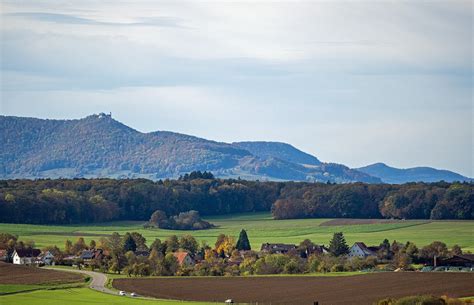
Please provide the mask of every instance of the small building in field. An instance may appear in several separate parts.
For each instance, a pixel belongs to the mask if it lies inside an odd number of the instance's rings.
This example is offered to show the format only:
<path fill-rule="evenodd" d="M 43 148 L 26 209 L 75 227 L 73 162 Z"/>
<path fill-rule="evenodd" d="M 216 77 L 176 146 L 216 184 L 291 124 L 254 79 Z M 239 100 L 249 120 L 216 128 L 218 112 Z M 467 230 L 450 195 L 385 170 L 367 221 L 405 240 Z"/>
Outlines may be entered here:
<path fill-rule="evenodd" d="M 296 251 L 297 247 L 293 244 L 283 244 L 277 243 L 273 244 L 269 243 L 263 243 L 261 247 L 261 252 L 263 252 L 271 254 L 285 254 L 289 252 Z"/>
<path fill-rule="evenodd" d="M 38 256 L 40 256 L 41 252 L 39 249 L 18 249 L 14 251 L 13 256 L 13 264 L 26 265 L 31 265 L 35 264 L 38 260 Z"/>
<path fill-rule="evenodd" d="M 355 242 L 353 246 L 350 248 L 349 257 L 354 257 L 365 258 L 371 256 L 376 256 L 376 251 L 372 250 L 371 247 L 367 247 L 364 242 Z"/>
<path fill-rule="evenodd" d="M 188 252 L 182 251 L 172 253 L 177 260 L 180 266 L 193 266 L 195 265 L 195 261 L 194 260 Z"/>

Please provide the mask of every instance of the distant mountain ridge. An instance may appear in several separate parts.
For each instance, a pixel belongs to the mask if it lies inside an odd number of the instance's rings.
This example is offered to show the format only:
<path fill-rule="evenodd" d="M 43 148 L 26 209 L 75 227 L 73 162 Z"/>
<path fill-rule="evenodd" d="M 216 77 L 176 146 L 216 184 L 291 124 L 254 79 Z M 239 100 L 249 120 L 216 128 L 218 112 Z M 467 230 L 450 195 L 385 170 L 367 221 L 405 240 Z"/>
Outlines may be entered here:
<path fill-rule="evenodd" d="M 377 163 L 359 168 L 356 169 L 372 176 L 380 178 L 383 182 L 397 184 L 409 182 L 433 182 L 444 181 L 448 182 L 459 181 L 472 181 L 472 179 L 451 171 L 445 170 L 441 170 L 429 167 L 418 167 L 402 169 L 391 167 L 383 163 Z"/>
<path fill-rule="evenodd" d="M 175 178 L 182 174 L 197 170 L 213 172 L 217 177 L 269 180 L 283 180 L 332 182 L 343 183 L 352 182 L 381 183 L 384 178 L 339 164 L 322 162 L 315 157 L 285 143 L 273 142 L 237 142 L 232 144 L 212 141 L 188 135 L 165 131 L 142 133 L 115 120 L 109 115 L 101 113 L 74 120 L 56 120 L 6 116 L 0 116 L 0 137 L 2 144 L 0 148 L 0 179 L 23 178 L 94 178 L 99 177 L 122 178 L 146 178 L 154 180 L 165 178 Z"/>

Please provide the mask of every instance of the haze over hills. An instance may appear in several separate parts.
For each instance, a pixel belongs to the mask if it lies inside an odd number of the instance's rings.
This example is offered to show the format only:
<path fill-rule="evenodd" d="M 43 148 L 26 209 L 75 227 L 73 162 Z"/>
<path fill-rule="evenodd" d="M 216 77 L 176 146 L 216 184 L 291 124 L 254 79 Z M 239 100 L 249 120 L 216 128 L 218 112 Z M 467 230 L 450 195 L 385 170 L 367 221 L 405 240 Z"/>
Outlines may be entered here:
<path fill-rule="evenodd" d="M 73 178 L 78 177 L 147 178 L 155 180 L 162 178 L 175 178 L 185 173 L 198 170 L 211 171 L 218 177 L 240 177 L 246 179 L 336 182 L 340 183 L 357 181 L 375 183 L 395 181 L 384 171 L 374 171 L 369 168 L 358 170 L 339 164 L 321 162 L 315 157 L 285 143 L 271 142 L 239 142 L 230 144 L 212 141 L 188 135 L 165 131 L 143 133 L 133 129 L 113 119 L 110 115 L 98 114 L 75 120 L 53 120 L 6 116 L 0 116 L 0 132 L 2 143 L 0 150 L 0 178 Z M 412 177 L 410 172 L 398 179 L 396 183 L 405 182 Z M 436 176 L 425 175 L 423 181 L 436 181 Z M 461 175 L 449 177 L 457 179 Z"/>
<path fill-rule="evenodd" d="M 381 178 L 383 182 L 396 184 L 408 182 L 431 182 L 444 181 L 448 182 L 459 181 L 469 181 L 473 180 L 469 178 L 448 170 L 441 170 L 429 167 L 418 167 L 402 169 L 391 167 L 383 163 L 377 163 L 359 168 L 357 170 L 375 177 Z"/>

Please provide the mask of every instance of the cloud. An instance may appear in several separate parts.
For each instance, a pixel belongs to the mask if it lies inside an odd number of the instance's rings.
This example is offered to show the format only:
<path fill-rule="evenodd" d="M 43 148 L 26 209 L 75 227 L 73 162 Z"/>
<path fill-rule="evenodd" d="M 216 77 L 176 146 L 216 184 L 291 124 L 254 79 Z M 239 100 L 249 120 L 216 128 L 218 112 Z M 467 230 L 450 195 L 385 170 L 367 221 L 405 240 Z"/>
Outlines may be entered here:
<path fill-rule="evenodd" d="M 77 118 L 94 112 L 111 111 L 126 123 L 141 130 L 169 129 L 223 141 L 250 140 L 277 140 L 289 142 L 315 154 L 323 160 L 340 162 L 355 166 L 381 161 L 400 166 L 429 165 L 454 169 L 472 177 L 473 104 L 472 41 L 472 1 L 457 1 L 448 3 L 419 1 L 401 2 L 346 1 L 268 2 L 225 2 L 75 1 L 59 6 L 49 1 L 6 1 L 2 2 L 1 39 L 1 112 L 8 114 L 63 118 Z"/>
<path fill-rule="evenodd" d="M 179 19 L 165 16 L 161 17 L 157 16 L 151 17 L 144 17 L 132 22 L 118 22 L 100 21 L 88 18 L 85 18 L 67 14 L 37 12 L 36 12 L 22 12 L 18 13 L 8 13 L 3 15 L 7 17 L 20 17 L 36 21 L 57 23 L 62 24 L 85 25 L 115 26 L 150 26 L 167 27 L 186 28 Z"/>

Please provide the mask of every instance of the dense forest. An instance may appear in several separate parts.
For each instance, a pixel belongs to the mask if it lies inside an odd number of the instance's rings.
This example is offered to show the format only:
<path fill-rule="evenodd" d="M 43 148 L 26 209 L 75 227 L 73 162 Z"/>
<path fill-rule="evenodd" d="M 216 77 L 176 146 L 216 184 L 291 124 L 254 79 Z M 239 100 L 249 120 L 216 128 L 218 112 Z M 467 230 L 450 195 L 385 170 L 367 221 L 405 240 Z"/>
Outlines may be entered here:
<path fill-rule="evenodd" d="M 335 184 L 292 182 L 264 182 L 233 179 L 215 179 L 212 175 L 195 173 L 176 180 L 152 181 L 144 179 L 90 179 L 0 180 L 0 222 L 43 224 L 89 223 L 116 220 L 149 220 L 152 213 L 158 209 L 172 216 L 192 209 L 204 216 L 210 215 L 271 210 L 275 219 L 323 217 L 332 218 L 395 218 L 418 219 L 474 219 L 474 183 L 412 183 L 400 185 L 355 183 L 351 184 Z"/>

